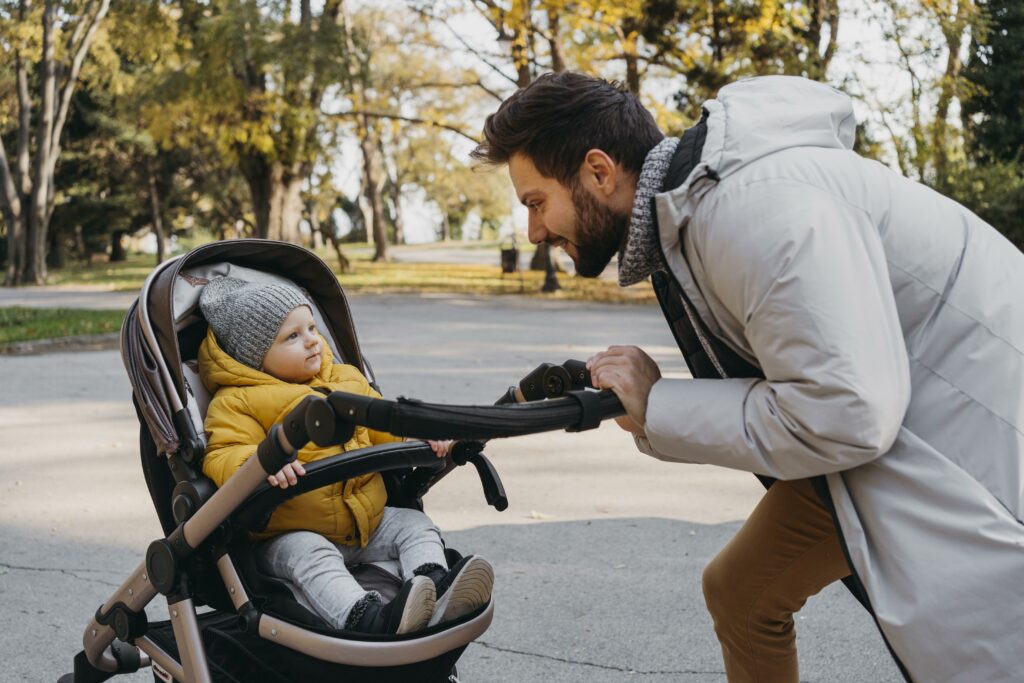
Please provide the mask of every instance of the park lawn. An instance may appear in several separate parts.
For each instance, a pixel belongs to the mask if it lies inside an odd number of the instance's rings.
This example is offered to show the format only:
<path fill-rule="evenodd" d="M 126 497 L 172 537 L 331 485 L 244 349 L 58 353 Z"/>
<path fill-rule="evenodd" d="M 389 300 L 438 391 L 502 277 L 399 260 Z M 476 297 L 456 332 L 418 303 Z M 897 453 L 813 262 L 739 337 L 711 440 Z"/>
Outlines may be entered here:
<path fill-rule="evenodd" d="M 620 288 L 614 280 L 581 278 L 560 272 L 558 279 L 562 289 L 552 294 L 541 293 L 545 273 L 532 271 L 502 275 L 499 265 L 432 263 L 374 263 L 366 258 L 352 258 L 349 272 L 337 275 L 346 293 L 389 294 L 414 294 L 418 293 L 478 295 L 519 295 L 548 299 L 588 301 L 611 303 L 655 302 L 654 292 L 647 282 L 626 289 Z M 138 291 L 154 266 L 153 256 L 132 256 L 126 261 L 88 265 L 76 264 L 60 270 L 51 271 L 50 284 L 68 286 L 93 286 L 109 290 Z M 333 268 L 337 263 L 331 255 L 323 254 L 325 261 Z"/>
<path fill-rule="evenodd" d="M 540 292 L 545 276 L 543 272 L 527 271 L 503 275 L 498 265 L 422 263 L 375 263 L 368 261 L 353 261 L 350 271 L 339 275 L 339 279 L 345 292 L 382 294 L 393 293 L 445 293 L 469 295 L 520 295 L 538 298 L 612 303 L 655 301 L 653 290 L 647 283 L 627 289 L 620 288 L 614 280 L 582 278 L 560 272 L 558 279 L 561 289 L 553 293 Z"/>
<path fill-rule="evenodd" d="M 0 345 L 20 342 L 119 332 L 125 314 L 123 310 L 97 310 L 53 308 L 2 307 L 0 311 Z"/>
<path fill-rule="evenodd" d="M 156 265 L 154 256 L 132 256 L 124 261 L 107 263 L 103 262 L 90 264 L 80 263 L 73 263 L 63 268 L 49 270 L 47 281 L 49 285 L 80 287 L 86 286 L 115 291 L 135 291 L 141 289 L 143 282 Z"/>

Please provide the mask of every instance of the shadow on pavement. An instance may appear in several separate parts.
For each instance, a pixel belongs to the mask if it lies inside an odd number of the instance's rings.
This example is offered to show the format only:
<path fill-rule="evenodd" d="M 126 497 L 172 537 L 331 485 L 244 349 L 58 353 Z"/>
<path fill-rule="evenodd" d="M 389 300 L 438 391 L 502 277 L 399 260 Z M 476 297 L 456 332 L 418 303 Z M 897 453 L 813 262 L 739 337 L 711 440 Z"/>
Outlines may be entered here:
<path fill-rule="evenodd" d="M 701 596 L 700 576 L 704 566 L 738 528 L 738 523 L 707 525 L 656 518 L 628 518 L 479 527 L 446 534 L 447 543 L 463 552 L 487 556 L 496 567 L 496 612 L 493 627 L 463 655 L 460 668 L 461 680 L 485 683 L 657 681 L 725 682 L 720 652 Z M 59 533 L 44 537 L 22 527 L 0 524 L 0 614 L 11 627 L 0 634 L 0 657 L 13 681 L 53 681 L 68 670 L 88 619 L 143 556 L 144 549 L 117 544 L 118 529 L 110 529 L 111 543 L 99 545 L 62 538 Z M 901 681 L 867 613 L 837 584 L 811 600 L 797 619 L 803 680 L 836 683 Z M 150 607 L 150 619 L 164 619 L 161 597 Z M 152 680 L 141 673 L 115 680 Z M 49 654 L 39 657 L 41 643 Z"/>

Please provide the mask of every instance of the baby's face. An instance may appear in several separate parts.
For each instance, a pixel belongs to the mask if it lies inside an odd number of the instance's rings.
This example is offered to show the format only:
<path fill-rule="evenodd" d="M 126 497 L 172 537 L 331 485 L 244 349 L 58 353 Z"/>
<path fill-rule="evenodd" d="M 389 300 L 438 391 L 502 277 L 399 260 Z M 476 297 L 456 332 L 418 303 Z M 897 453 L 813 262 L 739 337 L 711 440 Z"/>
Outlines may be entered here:
<path fill-rule="evenodd" d="M 297 383 L 307 382 L 320 370 L 322 346 L 315 322 L 309 307 L 300 305 L 286 317 L 263 361 L 263 371 L 283 381 Z"/>

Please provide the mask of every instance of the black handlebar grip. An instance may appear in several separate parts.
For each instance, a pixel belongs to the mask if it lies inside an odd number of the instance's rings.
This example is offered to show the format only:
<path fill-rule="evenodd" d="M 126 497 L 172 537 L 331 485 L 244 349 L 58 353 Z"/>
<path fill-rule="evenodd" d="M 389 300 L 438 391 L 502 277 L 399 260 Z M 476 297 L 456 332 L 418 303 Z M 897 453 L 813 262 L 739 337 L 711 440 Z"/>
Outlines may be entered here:
<path fill-rule="evenodd" d="M 402 433 L 392 423 L 392 401 L 380 400 L 373 397 L 337 391 L 331 393 L 327 398 L 336 415 L 338 420 L 347 420 L 357 425 L 364 426 L 374 430 L 398 434 Z M 399 402 L 405 400 L 400 397 Z"/>
<path fill-rule="evenodd" d="M 279 434 L 282 429 L 282 425 L 274 425 L 262 442 L 258 445 L 256 455 L 263 469 L 268 475 L 277 473 L 284 465 L 294 461 L 297 455 L 298 449 L 287 452 L 279 442 Z"/>
<path fill-rule="evenodd" d="M 323 403 L 323 399 L 315 396 L 308 396 L 292 409 L 281 422 L 287 440 L 295 451 L 300 450 L 309 443 L 310 437 L 306 425 L 305 415 L 309 408 L 316 403 Z"/>

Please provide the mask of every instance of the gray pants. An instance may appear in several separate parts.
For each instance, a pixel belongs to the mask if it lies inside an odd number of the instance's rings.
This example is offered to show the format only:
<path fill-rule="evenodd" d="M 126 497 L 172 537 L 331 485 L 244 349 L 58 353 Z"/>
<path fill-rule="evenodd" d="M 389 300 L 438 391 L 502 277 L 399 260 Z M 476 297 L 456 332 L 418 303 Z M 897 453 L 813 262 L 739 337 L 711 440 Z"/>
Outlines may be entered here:
<path fill-rule="evenodd" d="M 346 565 L 391 560 L 399 560 L 402 580 L 412 578 L 414 570 L 426 565 L 447 566 L 439 530 L 423 512 L 409 509 L 386 507 L 381 521 L 365 548 L 335 544 L 318 533 L 301 530 L 286 533 L 263 542 L 258 548 L 257 560 L 262 570 L 272 576 L 290 581 L 301 594 L 300 601 L 311 606 L 316 613 L 334 628 L 343 629 L 353 606 L 368 594 L 353 578 Z"/>

